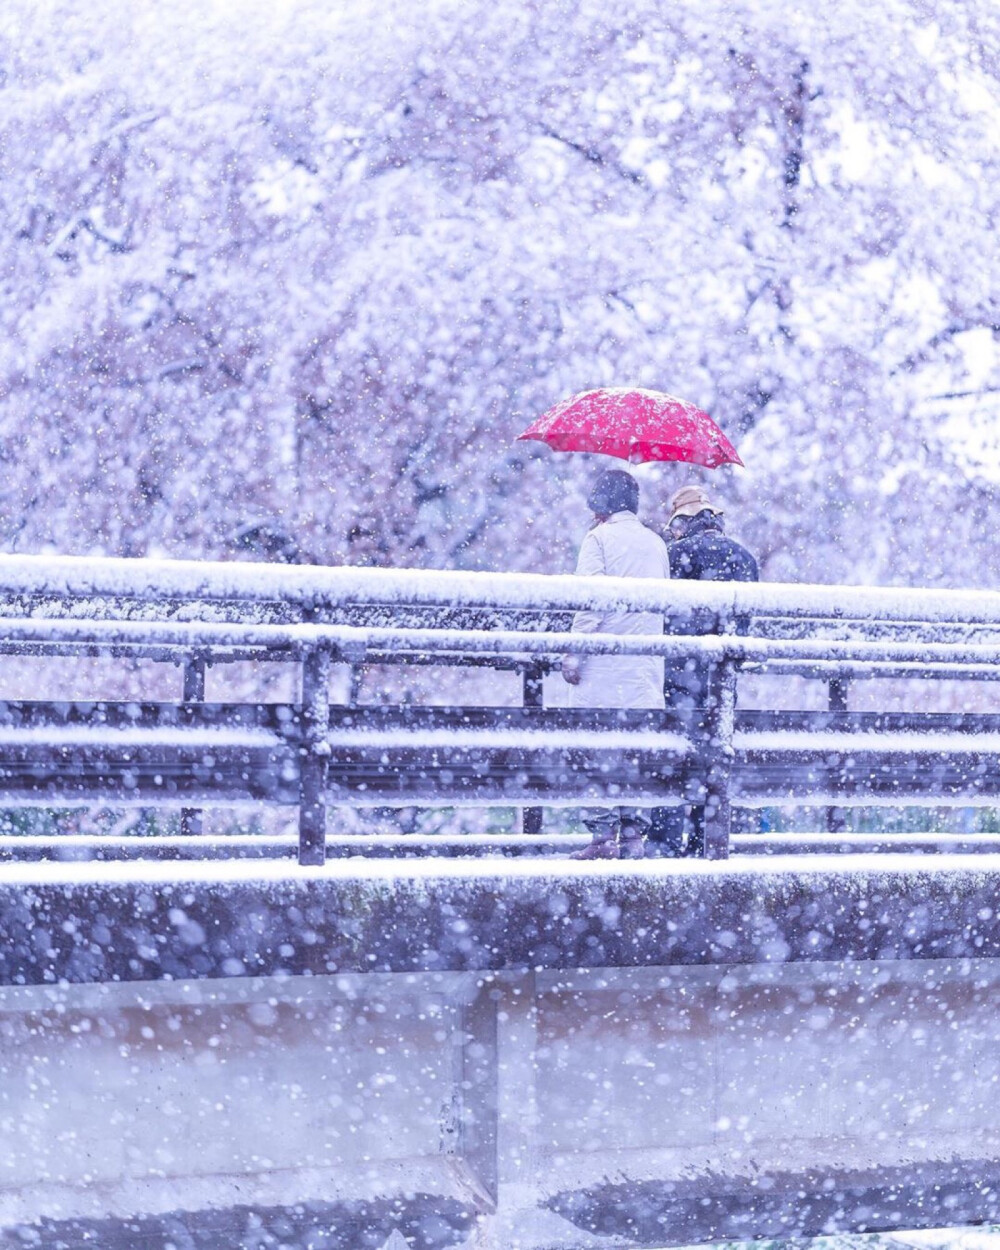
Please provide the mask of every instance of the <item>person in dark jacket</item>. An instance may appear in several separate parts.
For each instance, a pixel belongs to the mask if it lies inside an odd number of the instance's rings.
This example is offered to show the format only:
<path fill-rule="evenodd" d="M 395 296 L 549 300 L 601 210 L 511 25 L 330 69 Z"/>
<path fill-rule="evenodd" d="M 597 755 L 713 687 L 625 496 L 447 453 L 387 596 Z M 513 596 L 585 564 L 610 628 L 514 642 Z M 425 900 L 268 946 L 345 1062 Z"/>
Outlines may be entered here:
<path fill-rule="evenodd" d="M 757 582 L 759 575 L 757 561 L 749 551 L 724 533 L 721 509 L 712 503 L 704 490 L 697 486 L 687 486 L 680 489 L 673 497 L 668 528 L 672 577 L 700 580 Z"/>
<path fill-rule="evenodd" d="M 691 485 L 680 488 L 671 501 L 668 548 L 671 578 L 720 581 L 757 581 L 759 577 L 757 561 L 749 551 L 724 533 L 721 508 L 714 505 L 702 487 Z M 677 806 L 651 810 L 651 826 L 647 839 L 647 854 L 664 856 L 699 855 L 704 851 L 704 807 Z M 707 662 L 667 660 L 665 665 L 664 688 L 666 706 L 693 717 L 705 709 L 709 684 L 709 666 Z M 714 632 L 718 625 L 712 612 L 695 612 L 691 616 L 666 622 L 666 633 L 693 634 Z M 691 817 L 691 835 L 685 851 L 684 842 L 685 813 L 689 810 Z"/>

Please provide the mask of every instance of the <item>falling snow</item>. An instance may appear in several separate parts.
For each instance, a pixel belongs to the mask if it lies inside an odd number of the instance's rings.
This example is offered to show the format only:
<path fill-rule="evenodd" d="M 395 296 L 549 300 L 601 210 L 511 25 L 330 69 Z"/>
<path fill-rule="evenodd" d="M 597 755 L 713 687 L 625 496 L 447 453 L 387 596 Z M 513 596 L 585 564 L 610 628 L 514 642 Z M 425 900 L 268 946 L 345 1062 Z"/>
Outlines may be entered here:
<path fill-rule="evenodd" d="M 814 1250 L 993 1250 L 1000 1245 L 998 830 L 1000 603 L 1000 10 L 994 0 L 813 4 L 773 0 L 425 0 L 85 0 L 2 0 L 0 41 L 0 1249 L 595 1250 L 813 1238 Z M 689 481 L 707 489 L 762 570 L 759 585 L 572 576 L 595 471 L 616 461 L 517 439 L 543 413 L 580 392 L 623 387 L 668 393 L 714 417 L 746 466 L 636 465 L 642 521 L 665 532 L 669 497 Z M 572 721 L 559 656 L 659 657 L 738 673 L 740 703 L 716 727 Z M 733 858 L 579 862 L 581 798 L 706 806 L 735 758 Z M 130 791 L 184 751 L 207 796 L 228 786 L 225 812 Z M 326 859 L 296 864 L 290 809 L 329 817 Z M 527 806 L 539 759 L 562 767 L 545 809 Z M 571 628 L 573 611 L 604 622 L 587 635 Z"/>

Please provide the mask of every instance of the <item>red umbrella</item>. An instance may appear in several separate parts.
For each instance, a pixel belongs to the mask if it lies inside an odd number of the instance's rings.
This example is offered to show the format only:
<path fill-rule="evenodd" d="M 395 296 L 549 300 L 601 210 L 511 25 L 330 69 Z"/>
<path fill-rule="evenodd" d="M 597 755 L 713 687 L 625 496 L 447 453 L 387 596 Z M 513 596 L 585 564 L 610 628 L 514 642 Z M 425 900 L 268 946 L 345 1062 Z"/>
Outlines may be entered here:
<path fill-rule="evenodd" d="M 710 416 L 690 403 L 664 393 L 638 388 L 604 388 L 580 393 L 552 407 L 517 438 L 542 441 L 557 451 L 586 451 L 613 456 L 634 463 L 654 461 L 683 461 L 713 468 L 725 463 L 744 464 L 735 449 Z"/>

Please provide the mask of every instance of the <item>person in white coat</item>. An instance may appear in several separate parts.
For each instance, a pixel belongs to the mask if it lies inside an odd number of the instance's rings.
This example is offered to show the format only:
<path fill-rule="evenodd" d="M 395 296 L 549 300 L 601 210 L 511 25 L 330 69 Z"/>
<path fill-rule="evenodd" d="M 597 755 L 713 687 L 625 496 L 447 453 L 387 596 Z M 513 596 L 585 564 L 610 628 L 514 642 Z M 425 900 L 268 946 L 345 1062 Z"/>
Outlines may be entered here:
<path fill-rule="evenodd" d="M 587 499 L 596 520 L 580 546 L 576 575 L 667 579 L 670 575 L 667 548 L 661 537 L 638 520 L 639 485 L 628 472 L 609 469 L 598 478 Z M 568 655 L 562 661 L 563 678 L 571 685 L 570 706 L 595 708 L 664 709 L 664 665 L 662 657 L 634 655 Z M 643 858 L 648 817 L 642 809 L 617 806 L 584 809 L 584 821 L 594 839 L 576 858 Z M 574 617 L 572 632 L 646 635 L 663 633 L 663 619 L 660 613 L 578 611 Z"/>

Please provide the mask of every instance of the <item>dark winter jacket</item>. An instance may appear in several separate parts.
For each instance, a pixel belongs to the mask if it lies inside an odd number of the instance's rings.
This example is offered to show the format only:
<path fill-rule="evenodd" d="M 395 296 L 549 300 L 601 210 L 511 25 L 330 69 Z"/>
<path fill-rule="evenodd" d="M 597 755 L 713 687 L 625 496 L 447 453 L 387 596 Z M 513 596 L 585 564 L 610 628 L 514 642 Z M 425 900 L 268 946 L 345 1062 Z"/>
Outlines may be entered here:
<path fill-rule="evenodd" d="M 721 522 L 710 513 L 704 513 L 694 518 L 685 537 L 670 543 L 668 547 L 672 578 L 700 580 L 752 582 L 759 579 L 757 562 L 751 553 L 734 540 L 724 535 Z"/>
<path fill-rule="evenodd" d="M 695 517 L 685 537 L 668 544 L 671 578 L 720 581 L 759 581 L 758 565 L 752 554 L 738 543 L 724 534 L 721 520 L 707 512 Z M 708 673 L 707 665 L 678 661 L 667 661 L 665 673 L 665 692 L 668 705 L 682 706 L 686 703 L 701 704 L 704 699 Z M 709 611 L 697 611 L 689 617 L 667 620 L 665 632 L 675 634 L 696 634 L 717 632 L 719 625 L 715 614 Z M 736 632 L 745 633 L 749 622 L 739 619 Z"/>

